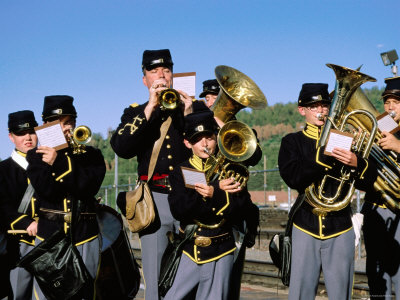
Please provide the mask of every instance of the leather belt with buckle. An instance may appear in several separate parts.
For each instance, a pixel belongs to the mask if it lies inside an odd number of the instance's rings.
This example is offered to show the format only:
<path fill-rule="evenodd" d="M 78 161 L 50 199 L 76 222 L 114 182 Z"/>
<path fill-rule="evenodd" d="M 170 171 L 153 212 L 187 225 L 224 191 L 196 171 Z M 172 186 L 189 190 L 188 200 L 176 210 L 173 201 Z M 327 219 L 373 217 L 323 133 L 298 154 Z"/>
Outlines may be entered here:
<path fill-rule="evenodd" d="M 157 185 L 170 186 L 169 182 L 169 178 L 168 177 L 164 177 L 164 178 L 157 179 L 155 180 L 151 180 L 151 183 L 155 185 Z"/>
<path fill-rule="evenodd" d="M 72 218 L 72 214 L 71 212 L 67 212 L 56 210 L 43 208 L 39 208 L 39 217 L 52 221 L 71 223 Z M 81 213 L 79 217 L 81 219 L 87 220 L 91 220 L 96 218 L 96 214 L 94 213 Z"/>
<path fill-rule="evenodd" d="M 196 236 L 196 237 L 194 241 L 195 245 L 201 247 L 207 247 L 211 245 L 211 244 L 215 244 L 223 242 L 228 240 L 232 238 L 231 234 L 227 233 L 221 235 L 212 237 L 200 236 Z"/>
<path fill-rule="evenodd" d="M 168 175 L 162 175 L 165 176 L 161 178 L 148 180 L 148 176 L 146 175 L 141 175 L 140 178 L 140 180 L 147 181 L 150 185 L 154 185 L 161 186 L 170 187 L 170 185 Z"/>

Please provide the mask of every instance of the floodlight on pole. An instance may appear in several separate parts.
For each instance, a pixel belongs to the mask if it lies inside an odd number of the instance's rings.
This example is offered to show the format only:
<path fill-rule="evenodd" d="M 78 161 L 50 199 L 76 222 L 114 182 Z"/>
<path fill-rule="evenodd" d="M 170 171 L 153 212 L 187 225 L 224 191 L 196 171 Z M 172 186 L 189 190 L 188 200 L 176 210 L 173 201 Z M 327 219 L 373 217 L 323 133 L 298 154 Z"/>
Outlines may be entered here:
<path fill-rule="evenodd" d="M 393 49 L 393 50 L 385 52 L 384 52 L 380 54 L 383 62 L 385 66 L 392 65 L 391 70 L 395 78 L 396 76 L 397 78 L 397 66 L 395 65 L 395 61 L 398 60 L 398 56 L 396 50 Z"/>

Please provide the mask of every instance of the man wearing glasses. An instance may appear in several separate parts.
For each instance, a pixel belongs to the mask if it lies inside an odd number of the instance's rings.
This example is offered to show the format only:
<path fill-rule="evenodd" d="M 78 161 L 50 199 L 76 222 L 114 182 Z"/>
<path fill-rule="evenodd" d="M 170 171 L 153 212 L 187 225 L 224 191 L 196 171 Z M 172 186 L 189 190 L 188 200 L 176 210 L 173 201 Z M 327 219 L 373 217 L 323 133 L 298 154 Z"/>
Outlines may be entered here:
<path fill-rule="evenodd" d="M 328 85 L 320 83 L 307 83 L 302 86 L 298 101 L 298 112 L 305 117 L 306 124 L 303 130 L 298 132 L 289 134 L 282 139 L 278 160 L 280 175 L 289 187 L 297 190 L 299 195 L 296 201 L 301 204 L 293 217 L 291 269 L 289 292 L 289 299 L 314 299 L 316 295 L 321 268 L 324 274 L 325 282 L 329 299 L 343 300 L 351 298 L 352 290 L 354 265 L 355 233 L 352 224 L 350 205 L 339 211 L 328 212 L 325 216 L 314 214 L 312 206 L 304 200 L 305 189 L 313 183 L 319 181 L 328 173 L 336 176 L 344 164 L 355 173 L 356 183 L 356 188 L 364 190 L 372 186 L 376 178 L 376 168 L 371 166 L 366 160 L 347 150 L 334 148 L 331 156 L 324 155 L 324 149 L 318 148 L 318 142 L 329 111 L 331 101 L 328 91 Z M 326 185 L 327 196 L 337 192 L 337 186 L 330 182 Z"/>

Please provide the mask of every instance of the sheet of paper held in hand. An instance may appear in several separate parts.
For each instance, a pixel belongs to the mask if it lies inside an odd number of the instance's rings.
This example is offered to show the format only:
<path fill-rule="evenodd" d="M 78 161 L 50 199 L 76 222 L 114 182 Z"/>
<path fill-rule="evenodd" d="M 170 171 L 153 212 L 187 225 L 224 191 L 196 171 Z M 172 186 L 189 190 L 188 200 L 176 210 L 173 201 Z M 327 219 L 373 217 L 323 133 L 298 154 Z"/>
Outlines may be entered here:
<path fill-rule="evenodd" d="M 63 149 L 68 147 L 68 144 L 63 133 L 59 120 L 57 120 L 34 128 L 38 138 L 39 146 L 46 146 L 54 148 L 57 150 Z"/>
<path fill-rule="evenodd" d="M 386 112 L 383 113 L 376 118 L 378 123 L 378 127 L 381 132 L 385 131 L 390 133 L 393 134 L 398 131 L 400 130 L 400 128 L 395 120 Z"/>
<path fill-rule="evenodd" d="M 333 129 L 331 129 L 329 134 L 328 141 L 325 148 L 324 154 L 327 155 L 331 155 L 334 148 L 339 148 L 347 150 L 351 150 L 351 148 L 353 140 L 353 136 L 351 133 L 343 132 Z"/>
<path fill-rule="evenodd" d="M 186 73 L 174 73 L 173 78 L 173 88 L 176 90 L 181 90 L 183 91 L 193 98 L 195 98 L 195 90 L 196 72 L 188 72 Z"/>
<path fill-rule="evenodd" d="M 199 171 L 195 169 L 183 167 L 181 167 L 182 172 L 185 183 L 185 186 L 189 188 L 194 188 L 194 186 L 196 183 L 207 184 L 205 173 L 201 171 Z"/>

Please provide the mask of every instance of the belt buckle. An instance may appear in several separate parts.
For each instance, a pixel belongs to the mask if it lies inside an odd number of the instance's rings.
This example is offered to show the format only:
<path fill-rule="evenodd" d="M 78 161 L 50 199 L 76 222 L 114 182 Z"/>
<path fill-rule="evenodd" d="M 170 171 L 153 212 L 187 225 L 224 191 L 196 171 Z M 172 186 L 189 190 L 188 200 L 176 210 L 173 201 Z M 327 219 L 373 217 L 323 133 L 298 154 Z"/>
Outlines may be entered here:
<path fill-rule="evenodd" d="M 206 247 L 210 246 L 212 241 L 211 242 L 211 238 L 202 236 L 198 236 L 195 238 L 195 242 L 194 242 L 196 246 L 202 247 Z"/>
<path fill-rule="evenodd" d="M 72 213 L 70 212 L 68 212 L 64 214 L 64 222 L 69 223 L 71 223 L 72 219 Z"/>

